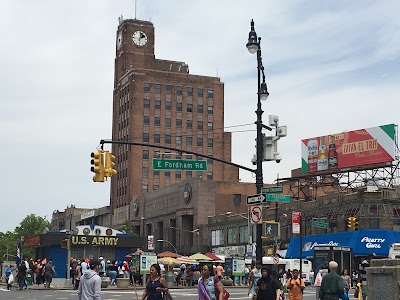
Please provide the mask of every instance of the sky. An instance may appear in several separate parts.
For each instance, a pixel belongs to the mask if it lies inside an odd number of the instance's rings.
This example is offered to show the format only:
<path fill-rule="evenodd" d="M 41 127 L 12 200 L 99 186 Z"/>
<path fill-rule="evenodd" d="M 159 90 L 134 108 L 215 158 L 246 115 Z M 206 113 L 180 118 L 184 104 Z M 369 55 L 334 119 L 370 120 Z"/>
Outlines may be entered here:
<path fill-rule="evenodd" d="M 251 18 L 255 23 L 255 31 L 261 39 L 262 58 L 270 97 L 262 104 L 264 124 L 268 123 L 268 115 L 278 115 L 280 124 L 287 126 L 287 137 L 280 139 L 278 146 L 282 162 L 263 162 L 264 183 L 273 183 L 276 178 L 290 177 L 292 169 L 301 167 L 300 141 L 305 138 L 399 122 L 400 62 L 400 2 L 396 0 L 376 1 L 361 0 L 345 1 L 300 1 L 259 0 L 237 1 L 138 0 L 135 8 L 135 0 L 71 0 L 67 1 L 39 0 L 1 0 L 0 5 L 0 31 L 3 42 L 0 48 L 0 119 L 2 176 L 0 181 L 1 199 L 0 231 L 13 230 L 30 212 L 51 220 L 53 210 L 63 211 L 70 204 L 85 208 L 96 208 L 109 205 L 109 183 L 93 183 L 90 168 L 90 153 L 96 149 L 100 139 L 111 139 L 113 80 L 118 16 L 151 21 L 155 27 L 155 58 L 186 62 L 192 74 L 220 77 L 225 86 L 225 127 L 233 135 L 232 162 L 252 168 L 251 159 L 255 153 L 257 90 L 257 59 L 246 48 Z M 255 178 L 248 171 L 240 171 L 241 182 L 255 182 Z"/>

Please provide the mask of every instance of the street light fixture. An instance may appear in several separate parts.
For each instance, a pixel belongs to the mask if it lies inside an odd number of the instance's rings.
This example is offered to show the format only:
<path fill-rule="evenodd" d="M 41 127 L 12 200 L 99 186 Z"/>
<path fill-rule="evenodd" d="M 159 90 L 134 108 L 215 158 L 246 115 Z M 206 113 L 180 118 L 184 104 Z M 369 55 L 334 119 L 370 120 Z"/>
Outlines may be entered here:
<path fill-rule="evenodd" d="M 263 185 L 263 172 L 262 168 L 263 156 L 263 139 L 262 128 L 267 126 L 262 125 L 262 117 L 263 111 L 261 107 L 261 100 L 266 100 L 269 95 L 265 81 L 264 66 L 263 68 L 261 53 L 261 44 L 260 46 L 261 39 L 259 36 L 257 39 L 257 35 L 254 28 L 254 22 L 252 19 L 251 24 L 251 29 L 249 33 L 248 44 L 247 42 L 246 46 L 248 50 L 251 54 L 257 53 L 258 87 L 257 85 L 258 95 L 257 108 L 256 112 L 257 118 L 256 124 L 257 126 L 256 149 L 256 184 L 257 194 L 261 193 Z M 256 224 L 256 260 L 261 262 L 262 258 L 262 224 Z M 261 73 L 262 75 L 262 83 L 261 80 Z"/>
<path fill-rule="evenodd" d="M 189 230 L 175 227 L 171 226 L 172 229 L 183 231 L 192 233 L 196 233 L 197 235 L 201 234 L 199 232 L 199 228 L 193 230 Z"/>
<path fill-rule="evenodd" d="M 157 242 L 165 242 L 172 246 L 176 254 L 177 252 L 178 254 L 176 247 L 170 242 L 166 240 L 162 239 L 158 239 Z"/>
<path fill-rule="evenodd" d="M 151 225 L 152 230 L 152 234 L 156 233 L 155 232 L 155 230 L 154 225 L 150 219 L 143 217 L 141 217 L 141 220 L 145 221 L 144 220 L 150 221 L 149 222 Z"/>

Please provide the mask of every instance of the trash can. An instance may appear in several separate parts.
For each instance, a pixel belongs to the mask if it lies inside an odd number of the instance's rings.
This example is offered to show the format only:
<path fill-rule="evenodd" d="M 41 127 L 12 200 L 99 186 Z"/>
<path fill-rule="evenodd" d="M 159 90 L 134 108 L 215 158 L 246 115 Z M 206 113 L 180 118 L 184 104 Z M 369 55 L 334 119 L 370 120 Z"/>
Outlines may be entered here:
<path fill-rule="evenodd" d="M 173 287 L 175 284 L 175 276 L 173 271 L 166 271 L 166 275 L 165 278 L 169 287 Z"/>
<path fill-rule="evenodd" d="M 27 285 L 32 285 L 33 283 L 32 284 L 33 279 L 32 274 L 32 270 L 30 270 L 26 276 L 26 279 Z"/>

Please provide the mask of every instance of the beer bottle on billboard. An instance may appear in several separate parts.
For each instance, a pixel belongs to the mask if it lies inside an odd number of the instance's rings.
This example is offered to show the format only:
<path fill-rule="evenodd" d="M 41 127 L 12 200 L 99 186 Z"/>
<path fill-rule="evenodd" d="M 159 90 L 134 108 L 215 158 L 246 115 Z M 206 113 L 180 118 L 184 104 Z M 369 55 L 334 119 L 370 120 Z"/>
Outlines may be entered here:
<path fill-rule="evenodd" d="M 326 137 L 321 137 L 320 140 L 319 150 L 318 154 L 317 163 L 317 170 L 320 171 L 327 170 L 328 168 L 328 157 L 326 149 L 325 138 Z"/>
<path fill-rule="evenodd" d="M 328 165 L 329 169 L 333 169 L 338 167 L 338 160 L 334 136 L 330 136 L 329 138 L 329 142 L 328 161 Z"/>
<path fill-rule="evenodd" d="M 307 144 L 308 152 L 308 172 L 315 172 L 317 171 L 317 167 L 318 149 L 318 141 L 315 139 L 310 139 Z"/>

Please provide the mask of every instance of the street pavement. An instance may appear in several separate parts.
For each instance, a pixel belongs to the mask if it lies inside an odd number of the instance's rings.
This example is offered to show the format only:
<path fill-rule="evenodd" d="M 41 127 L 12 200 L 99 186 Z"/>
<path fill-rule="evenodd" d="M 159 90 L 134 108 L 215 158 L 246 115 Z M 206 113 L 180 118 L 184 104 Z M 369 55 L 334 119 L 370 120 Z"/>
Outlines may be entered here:
<path fill-rule="evenodd" d="M 74 300 L 78 299 L 76 291 L 69 289 L 63 289 L 63 286 L 58 289 L 54 287 L 50 289 L 46 289 L 42 288 L 36 289 L 32 285 L 26 290 L 20 291 L 13 287 L 12 291 L 8 291 L 4 285 L 0 285 L 0 300 L 16 299 L 37 300 L 49 299 L 62 300 Z M 136 291 L 132 288 L 122 290 L 118 288 L 110 287 L 101 290 L 102 300 L 140 300 L 143 292 L 143 287 L 138 287 Z M 184 288 L 171 288 L 170 292 L 174 299 L 175 300 L 198 300 L 197 287 L 186 287 Z M 247 294 L 248 288 L 239 286 L 237 287 L 226 287 L 230 294 L 230 300 L 250 300 Z M 315 288 L 309 286 L 304 290 L 303 299 L 306 300 L 312 300 L 316 299 Z M 356 299 L 351 296 L 354 292 L 350 291 L 350 299 Z M 54 282 L 54 284 L 62 286 L 63 283 Z"/>

